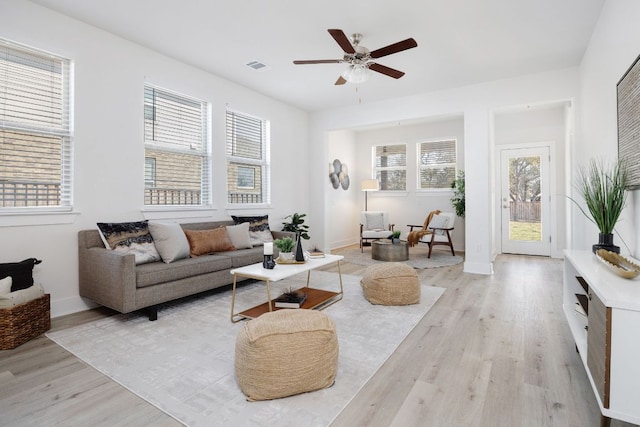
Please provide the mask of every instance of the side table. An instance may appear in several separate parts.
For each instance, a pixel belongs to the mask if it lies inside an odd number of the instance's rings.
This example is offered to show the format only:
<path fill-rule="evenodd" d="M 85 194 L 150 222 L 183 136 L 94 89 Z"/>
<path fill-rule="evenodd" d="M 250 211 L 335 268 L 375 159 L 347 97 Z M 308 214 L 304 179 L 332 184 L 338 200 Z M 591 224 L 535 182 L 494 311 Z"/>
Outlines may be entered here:
<path fill-rule="evenodd" d="M 405 261 L 409 259 L 409 247 L 407 242 L 400 242 L 395 244 L 388 240 L 377 240 L 372 242 L 372 259 L 376 260 L 392 262 Z"/>

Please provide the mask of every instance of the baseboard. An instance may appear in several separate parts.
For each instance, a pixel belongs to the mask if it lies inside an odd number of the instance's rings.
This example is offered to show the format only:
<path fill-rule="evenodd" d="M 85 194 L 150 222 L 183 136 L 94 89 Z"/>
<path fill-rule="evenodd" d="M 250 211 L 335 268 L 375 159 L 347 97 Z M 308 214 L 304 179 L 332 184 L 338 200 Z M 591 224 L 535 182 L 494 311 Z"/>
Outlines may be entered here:
<path fill-rule="evenodd" d="M 488 263 L 468 262 L 464 262 L 463 272 L 468 273 L 480 274 L 487 275 L 493 275 L 493 263 L 489 262 Z"/>
<path fill-rule="evenodd" d="M 78 296 L 53 300 L 51 302 L 51 317 L 54 318 L 82 311 L 88 310 L 97 306 L 97 305 L 88 301 Z"/>

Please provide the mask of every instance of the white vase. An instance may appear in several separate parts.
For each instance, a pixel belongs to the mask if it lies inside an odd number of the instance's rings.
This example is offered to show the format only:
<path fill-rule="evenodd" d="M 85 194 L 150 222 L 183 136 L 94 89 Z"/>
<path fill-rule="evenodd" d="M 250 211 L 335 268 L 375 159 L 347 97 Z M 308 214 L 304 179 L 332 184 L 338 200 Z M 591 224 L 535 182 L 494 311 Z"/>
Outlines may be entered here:
<path fill-rule="evenodd" d="M 292 252 L 280 252 L 279 257 L 282 260 L 286 261 L 290 261 L 294 259 L 294 255 L 296 255 Z"/>

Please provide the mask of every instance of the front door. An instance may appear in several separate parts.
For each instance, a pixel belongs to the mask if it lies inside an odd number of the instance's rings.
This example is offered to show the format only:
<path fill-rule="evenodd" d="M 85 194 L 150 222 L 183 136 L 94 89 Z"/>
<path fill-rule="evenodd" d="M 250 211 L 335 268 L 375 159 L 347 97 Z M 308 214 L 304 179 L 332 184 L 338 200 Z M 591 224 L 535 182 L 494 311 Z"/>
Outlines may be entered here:
<path fill-rule="evenodd" d="M 549 226 L 550 195 L 549 188 L 549 146 L 540 146 L 532 148 L 506 148 L 501 150 L 501 217 L 502 253 L 549 256 L 551 248 Z"/>

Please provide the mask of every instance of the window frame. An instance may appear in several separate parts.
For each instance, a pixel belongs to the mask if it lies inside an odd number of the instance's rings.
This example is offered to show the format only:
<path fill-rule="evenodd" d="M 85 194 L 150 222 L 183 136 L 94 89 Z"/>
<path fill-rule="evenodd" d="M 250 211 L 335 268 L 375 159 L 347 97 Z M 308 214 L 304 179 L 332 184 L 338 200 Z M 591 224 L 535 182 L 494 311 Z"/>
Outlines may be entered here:
<path fill-rule="evenodd" d="M 454 174 L 453 179 L 455 179 L 458 173 L 458 143 L 457 138 L 452 137 L 450 138 L 440 138 L 420 141 L 416 143 L 416 191 L 424 193 L 433 193 L 447 191 L 452 191 L 451 185 L 453 181 L 444 187 L 430 188 L 422 188 L 421 184 L 421 173 L 423 169 L 434 169 L 449 166 L 453 166 L 454 170 Z M 430 144 L 441 143 L 443 142 L 453 142 L 454 153 L 455 158 L 453 162 L 445 163 L 439 163 L 436 165 L 422 165 L 421 160 L 422 144 Z"/>
<path fill-rule="evenodd" d="M 227 182 L 226 189 L 226 205 L 227 209 L 236 209 L 266 207 L 270 207 L 271 201 L 271 169 L 270 146 L 270 120 L 228 108 L 225 113 L 225 130 L 226 178 Z M 241 156 L 233 154 L 237 145 L 237 139 L 235 130 L 229 128 L 230 124 L 236 116 L 246 120 L 254 120 L 260 122 L 261 136 L 260 147 L 262 155 L 260 159 Z M 260 193 L 261 201 L 253 203 L 249 202 L 231 202 L 231 189 L 229 183 L 232 181 L 238 182 L 238 174 L 234 177 L 230 176 L 231 171 L 230 164 L 237 164 L 239 168 L 244 167 L 248 169 L 254 168 L 253 190 L 256 188 L 256 182 L 258 178 L 255 174 L 255 168 L 260 167 Z M 235 185 L 238 190 L 247 190 L 252 188 Z M 249 194 L 258 194 L 253 192 Z"/>
<path fill-rule="evenodd" d="M 373 145 L 371 149 L 372 155 L 371 159 L 372 165 L 373 178 L 379 179 L 380 191 L 383 191 L 391 193 L 406 193 L 407 191 L 408 160 L 407 155 L 407 143 L 389 143 L 383 144 Z M 377 150 L 380 147 L 394 147 L 397 146 L 404 146 L 404 166 L 394 166 L 380 167 L 376 166 Z M 404 189 L 385 189 L 383 181 L 379 173 L 383 172 L 386 171 L 404 171 Z"/>
<path fill-rule="evenodd" d="M 12 55 L 23 60 L 22 65 L 26 65 L 25 74 L 32 84 L 36 76 L 27 76 L 36 68 L 42 69 L 48 63 L 50 74 L 59 74 L 60 86 L 49 85 L 49 93 L 55 93 L 55 89 L 59 88 L 61 92 L 58 98 L 50 97 L 60 105 L 49 113 L 59 115 L 59 123 L 40 121 L 35 121 L 31 117 L 31 122 L 24 120 L 11 120 L 4 116 L 0 116 L 0 132 L 19 134 L 35 139 L 40 138 L 60 138 L 59 157 L 54 166 L 45 170 L 54 172 L 58 166 L 59 179 L 48 185 L 56 185 L 58 189 L 55 199 L 56 204 L 50 204 L 26 206 L 1 206 L 6 202 L 0 198 L 0 215 L 5 216 L 32 214 L 30 221 L 21 221 L 18 225 L 50 223 L 55 224 L 72 222 L 73 218 L 65 215 L 73 212 L 74 207 L 73 164 L 74 139 L 73 118 L 73 73 L 74 65 L 71 59 L 45 50 L 28 46 L 2 38 L 0 38 L 0 50 L 8 56 Z M 5 111 L 9 113 L 20 111 L 19 102 L 8 99 Z M 48 215 L 60 213 L 61 217 L 44 219 L 36 214 Z M 33 115 L 34 103 L 30 103 L 28 111 Z M 28 57 L 34 58 L 32 65 L 27 64 Z M 28 170 L 34 163 L 29 161 L 25 166 Z M 12 87 L 7 80 L 7 88 Z M 37 81 L 46 81 L 45 78 Z M 5 87 L 4 82 L 0 87 Z M 20 62 L 10 61 L 16 64 Z"/>
<path fill-rule="evenodd" d="M 210 103 L 204 100 L 150 83 L 145 82 L 143 86 L 144 102 L 143 121 L 144 169 L 143 183 L 144 187 L 143 196 L 143 211 L 180 211 L 210 209 L 212 205 L 212 160 L 211 137 L 211 108 Z M 154 159 L 154 173 L 153 180 L 156 188 L 159 180 L 158 175 L 158 165 L 157 158 L 153 152 L 170 155 L 180 155 L 201 157 L 201 166 L 199 203 L 147 203 L 147 163 L 149 159 Z M 147 101 L 147 90 L 158 91 L 160 96 L 174 98 L 185 103 L 199 104 L 200 115 L 199 138 L 200 149 L 194 149 L 192 144 L 188 147 L 166 141 L 159 141 L 155 139 L 157 120 L 157 105 L 155 101 L 158 96 L 154 91 L 151 105 Z M 153 138 L 147 139 L 148 126 L 152 126 L 151 131 Z M 147 123 L 151 113 L 151 124 Z"/>

